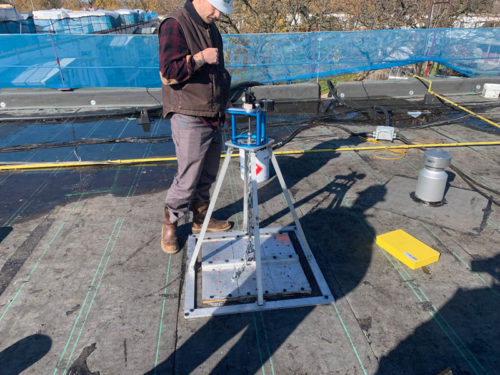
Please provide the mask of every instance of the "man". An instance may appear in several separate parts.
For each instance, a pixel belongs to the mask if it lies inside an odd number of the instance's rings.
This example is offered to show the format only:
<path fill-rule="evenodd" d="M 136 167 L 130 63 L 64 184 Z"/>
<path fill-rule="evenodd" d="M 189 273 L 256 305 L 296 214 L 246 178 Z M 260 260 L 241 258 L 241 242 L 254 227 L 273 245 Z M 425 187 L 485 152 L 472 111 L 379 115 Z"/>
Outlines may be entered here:
<path fill-rule="evenodd" d="M 231 14 L 233 0 L 187 0 L 183 8 L 174 12 L 160 24 L 159 37 L 160 72 L 162 83 L 163 109 L 164 116 L 170 118 L 173 139 L 178 160 L 178 169 L 171 186 L 168 191 L 165 202 L 161 241 L 162 250 L 169 254 L 179 252 L 176 230 L 179 219 L 186 214 L 190 208 L 193 212 L 193 220 L 192 229 L 195 233 L 200 231 L 209 206 L 209 189 L 215 180 L 218 171 L 222 144 L 220 128 L 224 120 L 225 105 L 229 97 L 230 77 L 224 66 L 222 37 L 214 23 L 222 13 Z M 231 228 L 230 222 L 211 219 L 208 226 L 209 231 L 224 231 Z"/>

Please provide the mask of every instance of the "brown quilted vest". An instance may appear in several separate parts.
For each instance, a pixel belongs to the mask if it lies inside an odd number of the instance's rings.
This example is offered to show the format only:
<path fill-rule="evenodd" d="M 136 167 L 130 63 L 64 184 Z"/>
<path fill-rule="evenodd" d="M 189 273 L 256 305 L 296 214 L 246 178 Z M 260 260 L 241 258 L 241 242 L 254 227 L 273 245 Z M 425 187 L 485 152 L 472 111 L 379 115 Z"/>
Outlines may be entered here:
<path fill-rule="evenodd" d="M 222 116 L 224 112 L 226 103 L 229 98 L 230 76 L 224 67 L 224 60 L 222 39 L 218 30 L 214 24 L 204 25 L 202 21 L 196 22 L 185 7 L 171 14 L 168 18 L 173 18 L 178 21 L 182 29 L 191 55 L 194 55 L 200 51 L 210 47 L 219 48 L 219 64 L 206 64 L 199 68 L 190 79 L 184 82 L 172 85 L 162 84 L 163 112 L 165 118 L 173 113 L 177 113 L 195 116 L 209 117 Z"/>

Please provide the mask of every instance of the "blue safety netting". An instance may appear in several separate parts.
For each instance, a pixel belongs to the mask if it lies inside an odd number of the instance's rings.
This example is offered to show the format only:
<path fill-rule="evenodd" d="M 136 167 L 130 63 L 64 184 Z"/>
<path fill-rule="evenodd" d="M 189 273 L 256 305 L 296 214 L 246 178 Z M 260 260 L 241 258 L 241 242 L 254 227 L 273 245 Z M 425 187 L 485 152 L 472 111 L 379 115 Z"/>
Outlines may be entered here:
<path fill-rule="evenodd" d="M 158 42 L 156 36 L 122 35 L 80 35 L 58 34 L 34 34 L 30 35 L 0 35 L 0 87 L 39 87 L 62 88 L 95 87 L 154 87 L 160 85 L 158 70 Z"/>
<path fill-rule="evenodd" d="M 407 65 L 427 61 L 435 61 L 469 76 L 487 75 L 500 76 L 500 28 L 482 28 L 478 29 L 435 29 L 297 33 L 224 35 L 226 65 L 233 76 L 233 83 L 248 81 L 272 82 L 306 80 L 312 78 Z M 28 35 L 0 35 L 0 87 L 40 87 L 63 88 L 94 87 L 160 87 L 158 55 L 158 40 L 156 35 L 90 35 L 32 34 Z"/>

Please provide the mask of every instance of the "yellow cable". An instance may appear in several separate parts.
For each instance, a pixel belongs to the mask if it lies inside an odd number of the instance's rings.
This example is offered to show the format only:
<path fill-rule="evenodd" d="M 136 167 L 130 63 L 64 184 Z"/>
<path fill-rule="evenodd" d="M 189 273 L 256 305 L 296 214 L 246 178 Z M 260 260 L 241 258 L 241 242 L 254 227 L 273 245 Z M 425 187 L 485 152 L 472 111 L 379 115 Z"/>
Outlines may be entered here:
<path fill-rule="evenodd" d="M 372 156 L 379 159 L 386 160 L 398 160 L 404 158 L 406 155 L 407 151 L 395 149 L 387 149 L 387 148 L 383 150 L 376 150 L 372 151 Z M 371 138 L 366 138 L 361 136 L 357 136 L 361 139 L 367 142 L 371 142 L 377 144 L 382 144 L 381 142 L 375 139 Z M 391 157 L 381 156 L 377 154 L 383 151 L 387 151 L 390 154 L 395 154 L 398 156 L 394 157 Z"/>
<path fill-rule="evenodd" d="M 392 146 L 367 146 L 347 147 L 332 149 L 321 149 L 303 150 L 283 151 L 279 151 L 273 153 L 276 155 L 299 154 L 322 152 L 332 152 L 355 151 L 380 150 L 385 149 L 391 150 L 400 149 L 428 148 L 443 147 L 459 147 L 482 146 L 487 146 L 500 145 L 500 141 L 493 141 L 489 142 L 471 142 L 453 143 L 431 144 L 406 145 Z"/>
<path fill-rule="evenodd" d="M 404 158 L 406 155 L 407 151 L 403 150 L 374 150 L 376 151 L 372 151 L 372 155 L 376 158 L 384 160 L 398 160 Z M 383 151 L 386 151 L 390 153 L 390 154 L 394 154 L 398 156 L 393 157 L 381 156 L 376 154 L 381 152 Z"/>
<path fill-rule="evenodd" d="M 97 167 L 98 166 L 115 166 L 132 165 L 152 163 L 162 163 L 170 161 L 174 162 L 178 159 L 175 157 L 158 157 L 156 158 L 132 159 L 122 159 L 102 161 L 70 162 L 39 163 L 27 164 L 8 164 L 0 165 L 0 171 L 27 170 L 53 169 L 62 168 Z M 431 144 L 408 145 L 390 146 L 380 146 L 348 147 L 329 149 L 295 150 L 285 151 L 277 151 L 273 153 L 278 156 L 281 155 L 304 154 L 310 153 L 333 152 L 358 151 L 377 150 L 396 150 L 422 148 L 449 147 L 491 146 L 500 145 L 500 141 L 493 141 L 489 142 L 471 142 L 453 143 Z M 233 154 L 232 157 L 239 157 L 239 154 Z M 225 158 L 225 153 L 220 156 Z"/>
<path fill-rule="evenodd" d="M 446 102 L 472 115 L 488 123 L 489 124 L 494 126 L 500 128 L 500 124 L 494 122 L 468 109 L 448 99 L 447 98 L 436 93 L 431 89 L 432 87 L 432 81 L 424 78 L 417 75 L 412 75 L 415 77 L 422 80 L 427 82 L 429 84 L 428 91 L 429 93 Z"/>

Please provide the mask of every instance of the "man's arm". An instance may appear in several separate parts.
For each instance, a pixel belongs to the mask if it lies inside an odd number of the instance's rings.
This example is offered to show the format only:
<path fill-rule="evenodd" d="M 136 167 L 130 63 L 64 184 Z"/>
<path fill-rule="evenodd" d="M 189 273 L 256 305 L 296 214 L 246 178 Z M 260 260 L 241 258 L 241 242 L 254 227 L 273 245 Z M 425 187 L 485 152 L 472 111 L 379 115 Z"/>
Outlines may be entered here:
<path fill-rule="evenodd" d="M 188 49 L 184 34 L 180 25 L 175 19 L 167 19 L 161 26 L 159 32 L 159 47 L 160 69 L 160 73 L 163 84 L 170 85 L 186 81 L 192 76 L 195 70 L 195 60 L 193 60 Z"/>
<path fill-rule="evenodd" d="M 163 84 L 170 85 L 181 83 L 188 80 L 193 76 L 195 72 L 205 64 L 210 64 L 217 63 L 217 49 L 213 48 L 208 48 L 193 55 L 191 55 L 186 42 L 184 34 L 180 25 L 175 19 L 167 19 L 161 26 L 159 32 L 159 47 L 160 69 L 160 74 Z"/>

